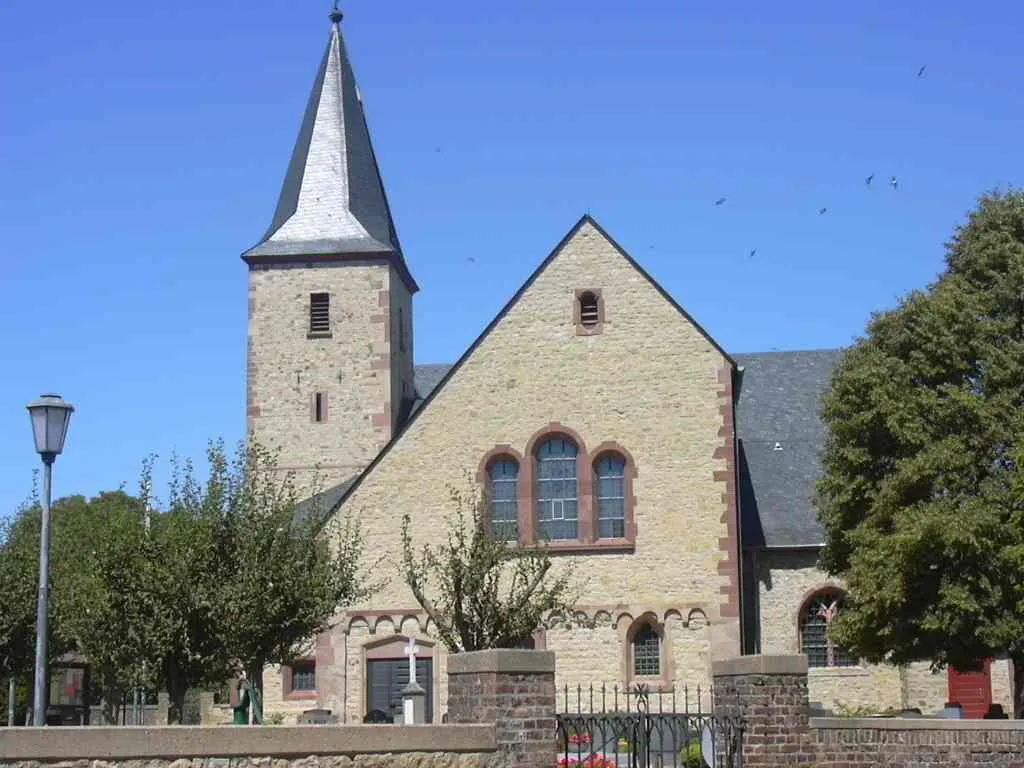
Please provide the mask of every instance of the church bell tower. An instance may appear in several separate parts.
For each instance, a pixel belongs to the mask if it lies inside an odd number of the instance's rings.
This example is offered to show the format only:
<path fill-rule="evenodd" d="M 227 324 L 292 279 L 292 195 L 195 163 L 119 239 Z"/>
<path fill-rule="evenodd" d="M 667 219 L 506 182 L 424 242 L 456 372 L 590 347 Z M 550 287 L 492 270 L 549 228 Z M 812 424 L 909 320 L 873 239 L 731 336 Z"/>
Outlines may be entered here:
<path fill-rule="evenodd" d="M 413 395 L 412 297 L 418 288 L 404 260 L 370 138 L 363 106 L 341 31 L 342 13 L 333 11 L 330 32 L 270 226 L 259 242 L 241 256 L 248 267 L 247 427 L 251 438 L 280 452 L 279 468 L 295 471 L 301 485 L 317 469 L 322 488 L 345 482 L 362 471 L 390 439 Z"/>

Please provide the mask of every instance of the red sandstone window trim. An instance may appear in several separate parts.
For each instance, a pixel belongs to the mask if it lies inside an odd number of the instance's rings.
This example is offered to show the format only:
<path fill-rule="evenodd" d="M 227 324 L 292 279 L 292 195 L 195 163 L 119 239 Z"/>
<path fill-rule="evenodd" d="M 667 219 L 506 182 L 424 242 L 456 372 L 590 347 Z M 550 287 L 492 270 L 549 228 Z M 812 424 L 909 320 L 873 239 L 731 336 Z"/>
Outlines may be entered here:
<path fill-rule="evenodd" d="M 573 324 L 576 336 L 589 336 L 602 334 L 605 321 L 605 307 L 601 288 L 586 288 L 584 289 L 576 289 L 574 293 L 573 310 Z M 597 300 L 597 316 L 595 323 L 584 325 L 582 313 L 583 298 L 589 294 Z"/>
<path fill-rule="evenodd" d="M 491 484 L 489 471 L 492 465 L 499 460 L 511 459 L 519 465 L 517 509 L 517 539 L 522 542 L 523 530 L 523 505 L 524 463 L 523 456 L 509 445 L 497 445 L 485 454 L 478 467 L 477 474 L 477 479 L 483 490 L 483 495 L 480 512 L 483 523 L 487 531 L 491 531 L 492 522 L 491 517 Z"/>
<path fill-rule="evenodd" d="M 518 488 L 518 541 L 521 546 L 534 546 L 538 544 L 536 451 L 547 439 L 562 438 L 571 440 L 577 447 L 578 536 L 574 539 L 548 541 L 545 546 L 553 553 L 568 554 L 582 554 L 598 552 L 634 552 L 637 530 L 635 515 L 636 499 L 635 495 L 636 463 L 631 453 L 615 441 L 605 441 L 591 452 L 587 450 L 582 436 L 572 428 L 558 422 L 551 422 L 531 436 L 522 454 L 507 444 L 497 445 L 485 454 L 478 467 L 477 478 L 483 490 L 484 498 L 482 515 L 486 526 L 490 531 L 489 477 L 488 470 L 494 461 L 509 457 L 519 463 Z M 599 459 L 610 453 L 618 454 L 625 461 L 624 538 L 597 538 L 598 526 L 594 466 Z"/>
<path fill-rule="evenodd" d="M 805 619 L 810 608 L 818 600 L 826 596 L 833 596 L 840 605 L 847 595 L 846 590 L 835 584 L 819 585 L 805 593 L 800 603 L 796 618 L 796 645 L 798 653 L 804 653 L 804 639 Z M 812 663 L 809 657 L 809 668 L 830 670 L 856 667 L 860 664 L 859 660 L 853 657 L 854 664 L 837 663 L 836 656 L 840 653 L 846 653 L 826 635 L 826 661 L 824 665 Z M 832 621 L 828 619 L 825 627 Z"/>
<path fill-rule="evenodd" d="M 635 545 L 636 535 L 635 507 L 636 503 L 634 484 L 637 475 L 636 464 L 631 453 L 624 447 L 613 441 L 606 441 L 593 450 L 590 459 L 591 468 L 595 467 L 601 459 L 608 455 L 616 455 L 624 460 L 624 536 L 620 538 L 595 538 L 595 543 L 604 546 L 622 546 L 631 547 Z M 597 484 L 598 480 L 596 473 L 592 471 L 594 487 L 592 493 L 594 512 L 593 529 L 596 537 L 599 533 L 598 521 L 599 509 Z"/>
<path fill-rule="evenodd" d="M 293 687 L 293 678 L 294 670 L 292 665 L 281 665 L 282 691 L 282 697 L 286 700 L 318 700 L 318 694 L 319 680 L 317 680 L 317 688 L 311 689 L 295 690 Z M 298 660 L 296 665 L 301 664 L 305 665 L 312 664 L 314 669 L 314 675 L 317 671 L 317 666 L 315 657 L 309 657 Z"/>

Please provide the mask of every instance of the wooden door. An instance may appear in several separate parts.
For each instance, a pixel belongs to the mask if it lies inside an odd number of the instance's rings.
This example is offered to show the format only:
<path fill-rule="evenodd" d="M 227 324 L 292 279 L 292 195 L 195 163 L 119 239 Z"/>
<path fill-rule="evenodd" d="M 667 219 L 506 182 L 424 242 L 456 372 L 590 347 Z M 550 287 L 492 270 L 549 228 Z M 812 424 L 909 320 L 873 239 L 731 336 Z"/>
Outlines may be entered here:
<path fill-rule="evenodd" d="M 396 723 L 401 723 L 403 715 L 403 700 L 401 691 L 409 682 L 408 659 L 373 659 L 367 661 L 367 691 L 368 711 L 376 710 L 384 712 Z M 427 724 L 432 722 L 432 659 L 418 658 L 416 662 L 417 682 L 426 690 L 425 703 L 425 715 Z"/>
<path fill-rule="evenodd" d="M 960 672 L 952 667 L 948 668 L 948 702 L 958 702 L 962 705 L 964 718 L 981 719 L 987 711 L 992 702 L 991 667 L 991 660 L 986 660 L 983 670 L 974 672 Z"/>

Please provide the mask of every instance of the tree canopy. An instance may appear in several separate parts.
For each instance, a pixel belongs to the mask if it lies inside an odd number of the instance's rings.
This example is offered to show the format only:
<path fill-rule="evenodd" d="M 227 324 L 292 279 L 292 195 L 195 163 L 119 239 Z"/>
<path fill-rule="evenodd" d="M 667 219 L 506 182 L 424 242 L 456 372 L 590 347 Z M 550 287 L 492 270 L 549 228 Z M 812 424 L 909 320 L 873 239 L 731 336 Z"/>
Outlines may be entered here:
<path fill-rule="evenodd" d="M 209 447 L 210 474 L 200 481 L 191 464 L 174 462 L 168 502 L 160 506 L 151 493 L 152 458 L 144 464 L 138 497 L 119 491 L 102 493 L 90 500 L 78 495 L 57 500 L 52 507 L 50 660 L 72 649 L 90 664 L 93 686 L 103 694 L 105 721 L 115 723 L 122 696 L 135 688 L 160 688 L 171 693 L 170 722 L 181 722 L 187 689 L 219 687 L 230 675 L 244 670 L 259 691 L 265 664 L 286 664 L 308 651 L 317 634 L 327 629 L 337 610 L 366 593 L 369 585 L 361 568 L 362 540 L 357 522 L 332 523 L 315 498 L 315 488 L 299 489 L 289 473 L 278 471 L 275 454 L 256 444 L 242 445 L 231 458 L 219 442 Z M 28 504 L 0 532 L 0 676 L 29 680 L 33 670 L 40 517 L 39 504 Z"/>
<path fill-rule="evenodd" d="M 404 578 L 416 599 L 434 623 L 439 637 L 451 652 L 517 647 L 528 641 L 547 616 L 554 614 L 572 620 L 575 598 L 569 568 L 556 578 L 551 575 L 552 560 L 545 546 L 525 548 L 491 535 L 486 523 L 486 499 L 474 489 L 465 492 L 452 488 L 446 542 L 439 546 L 424 545 L 418 550 L 411 537 L 411 515 L 403 516 L 402 534 Z"/>
<path fill-rule="evenodd" d="M 1016 711 L 1024 709 L 1024 429 L 1024 192 L 988 193 L 948 243 L 944 270 L 928 288 L 911 292 L 894 309 L 873 315 L 865 334 L 843 355 L 822 410 L 829 431 L 818 490 L 819 515 L 827 535 L 821 564 L 850 588 L 845 610 L 832 627 L 833 638 L 869 661 L 907 662 L 920 660 L 974 670 L 987 658 L 1006 654 L 1014 661 Z"/>

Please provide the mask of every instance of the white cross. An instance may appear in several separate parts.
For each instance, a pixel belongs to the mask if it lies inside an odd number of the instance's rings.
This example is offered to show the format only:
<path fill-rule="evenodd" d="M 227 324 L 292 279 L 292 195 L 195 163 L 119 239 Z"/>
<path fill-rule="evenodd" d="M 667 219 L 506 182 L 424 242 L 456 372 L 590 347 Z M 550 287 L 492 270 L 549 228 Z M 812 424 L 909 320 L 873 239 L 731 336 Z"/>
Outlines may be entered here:
<path fill-rule="evenodd" d="M 405 649 L 405 653 L 409 658 L 409 676 L 410 682 L 414 683 L 417 682 L 416 675 L 416 657 L 421 649 L 416 643 L 413 637 L 408 637 L 408 643 Z"/>

